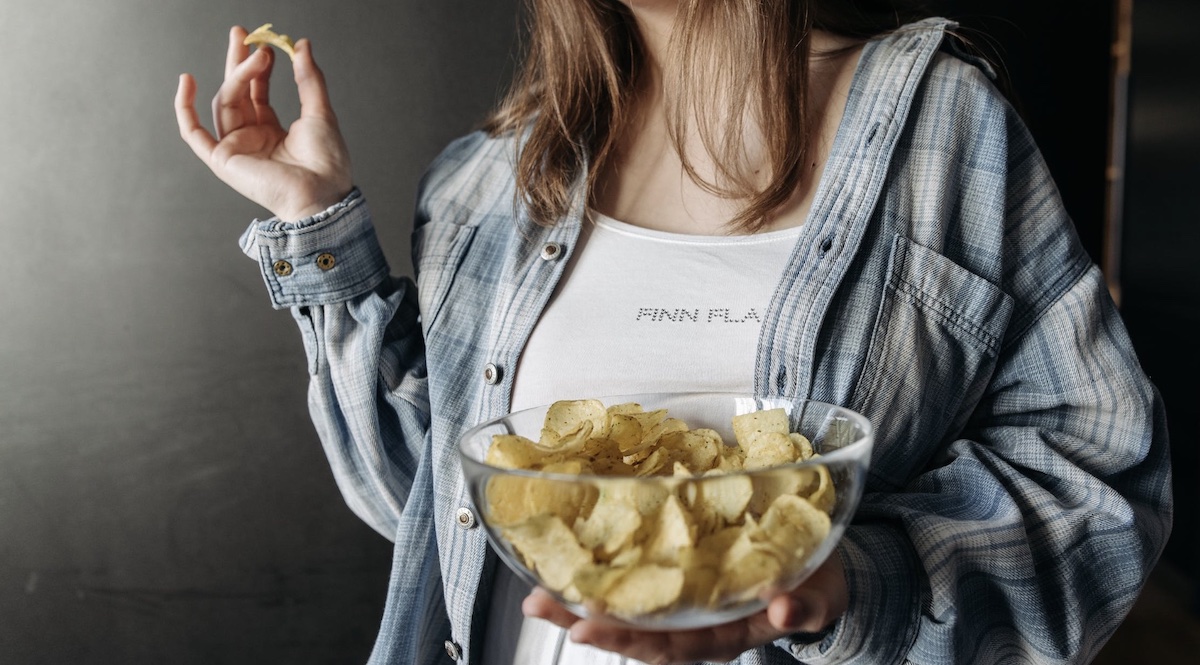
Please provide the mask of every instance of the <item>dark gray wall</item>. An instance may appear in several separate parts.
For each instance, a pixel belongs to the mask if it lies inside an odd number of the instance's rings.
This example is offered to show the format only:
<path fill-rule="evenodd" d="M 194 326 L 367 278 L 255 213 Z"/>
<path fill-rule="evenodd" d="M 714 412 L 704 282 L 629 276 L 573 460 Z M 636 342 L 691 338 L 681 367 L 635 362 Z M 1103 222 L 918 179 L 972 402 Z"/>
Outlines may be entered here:
<path fill-rule="evenodd" d="M 1200 56 L 1193 27 L 1200 23 L 1200 3 L 1193 0 L 1137 0 L 1134 4 L 1132 66 L 1130 82 L 1130 117 L 1122 265 L 1123 313 L 1142 364 L 1161 390 L 1166 406 L 1172 446 L 1176 503 L 1173 534 L 1164 557 L 1185 573 L 1190 582 L 1192 612 L 1197 621 L 1194 634 L 1200 646 L 1200 483 L 1200 448 L 1195 444 L 1200 437 L 1200 352 L 1196 344 L 1200 320 L 1200 262 L 1196 261 L 1200 240 L 1196 195 L 1200 174 Z"/>
<path fill-rule="evenodd" d="M 408 238 L 414 189 L 421 170 L 449 139 L 470 129 L 497 97 L 511 67 L 517 21 L 514 1 L 316 0 L 5 0 L 0 3 L 0 388 L 0 663 L 351 663 L 364 661 L 377 630 L 391 559 L 391 545 L 353 517 L 340 498 L 307 417 L 303 351 L 288 313 L 271 310 L 256 265 L 240 254 L 235 241 L 250 219 L 265 212 L 232 192 L 208 172 L 178 137 L 171 105 L 177 78 L 185 70 L 198 78 L 202 119 L 221 78 L 228 27 L 273 22 L 282 33 L 312 38 L 354 159 L 356 178 L 371 202 L 385 249 L 396 273 L 409 271 Z M 286 66 L 272 82 L 283 117 L 295 118 L 295 93 Z"/>

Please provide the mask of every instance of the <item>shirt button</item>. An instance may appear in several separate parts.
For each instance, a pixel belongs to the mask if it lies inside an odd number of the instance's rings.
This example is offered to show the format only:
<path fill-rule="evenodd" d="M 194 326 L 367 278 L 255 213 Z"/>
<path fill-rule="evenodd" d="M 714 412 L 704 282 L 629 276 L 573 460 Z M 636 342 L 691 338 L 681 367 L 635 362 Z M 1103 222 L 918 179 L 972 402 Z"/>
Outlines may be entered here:
<path fill-rule="evenodd" d="M 316 259 L 316 263 L 319 268 L 324 271 L 327 271 L 333 268 L 336 262 L 335 257 L 329 253 L 321 253 Z"/>
<path fill-rule="evenodd" d="M 293 271 L 293 266 L 288 261 L 282 260 L 278 260 L 273 263 L 273 270 L 276 275 L 282 277 L 289 276 Z"/>
<path fill-rule="evenodd" d="M 562 246 L 557 243 L 551 242 L 545 244 L 542 248 L 540 255 L 543 260 L 555 260 L 562 254 Z"/>
<path fill-rule="evenodd" d="M 459 526 L 464 529 L 470 529 L 475 526 L 476 522 L 475 514 L 468 508 L 462 507 L 458 509 L 456 516 L 456 520 Z"/>
<path fill-rule="evenodd" d="M 494 385 L 498 382 L 500 373 L 496 365 L 490 363 L 485 366 L 483 373 L 483 377 L 485 382 L 490 385 Z"/>
<path fill-rule="evenodd" d="M 446 640 L 444 643 L 445 650 L 448 656 L 454 660 L 460 660 L 462 656 L 461 648 L 454 642 L 450 640 Z"/>

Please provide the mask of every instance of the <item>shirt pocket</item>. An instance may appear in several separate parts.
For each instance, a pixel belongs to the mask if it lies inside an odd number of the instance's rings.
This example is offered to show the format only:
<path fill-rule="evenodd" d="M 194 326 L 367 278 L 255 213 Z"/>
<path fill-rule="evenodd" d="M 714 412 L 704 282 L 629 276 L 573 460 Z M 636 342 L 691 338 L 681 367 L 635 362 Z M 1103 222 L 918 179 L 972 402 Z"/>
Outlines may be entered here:
<path fill-rule="evenodd" d="M 413 254 L 422 324 L 427 335 L 434 327 L 459 268 L 475 234 L 476 227 L 444 222 L 429 222 L 417 228 L 413 236 Z"/>
<path fill-rule="evenodd" d="M 898 235 L 893 239 L 886 283 L 863 370 L 855 389 L 853 405 L 875 424 L 877 440 L 871 474 L 874 480 L 895 488 L 903 485 L 927 465 L 935 453 L 962 428 L 987 386 L 1000 353 L 1003 337 L 1013 310 L 1013 300 L 996 285 L 938 253 Z"/>

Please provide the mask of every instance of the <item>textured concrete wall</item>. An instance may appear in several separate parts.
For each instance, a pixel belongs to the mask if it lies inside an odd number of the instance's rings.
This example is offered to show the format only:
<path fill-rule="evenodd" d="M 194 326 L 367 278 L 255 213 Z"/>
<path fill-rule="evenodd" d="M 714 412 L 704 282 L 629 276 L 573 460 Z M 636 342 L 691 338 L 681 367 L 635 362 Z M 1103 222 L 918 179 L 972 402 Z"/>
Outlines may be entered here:
<path fill-rule="evenodd" d="M 271 309 L 256 265 L 242 255 L 235 242 L 249 221 L 265 211 L 235 194 L 208 172 L 178 137 L 171 103 L 179 73 L 197 76 L 202 119 L 221 79 L 228 28 L 273 22 L 282 33 L 312 38 L 352 153 L 357 180 L 370 200 L 393 270 L 409 272 L 408 242 L 414 187 L 423 168 L 450 138 L 470 130 L 499 94 L 512 66 L 517 19 L 514 1 L 316 0 L 8 0 L 0 3 L 0 446 L 0 663 L 363 663 L 377 631 L 392 554 L 390 544 L 352 516 L 336 489 L 305 409 L 306 363 L 291 316 Z M 297 101 L 289 70 L 276 71 L 272 89 L 284 121 L 295 118 Z"/>

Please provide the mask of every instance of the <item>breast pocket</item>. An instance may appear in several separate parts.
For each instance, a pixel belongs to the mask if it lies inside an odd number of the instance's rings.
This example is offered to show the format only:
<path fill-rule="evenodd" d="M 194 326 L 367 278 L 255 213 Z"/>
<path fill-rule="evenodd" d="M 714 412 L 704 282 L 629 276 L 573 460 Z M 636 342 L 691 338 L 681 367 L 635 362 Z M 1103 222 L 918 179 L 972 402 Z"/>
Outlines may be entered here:
<path fill-rule="evenodd" d="M 997 286 L 938 253 L 897 235 L 893 241 L 886 283 L 865 365 L 854 394 L 854 406 L 872 420 L 878 436 L 872 471 L 875 480 L 896 488 L 903 485 L 930 462 L 931 455 L 963 426 L 989 382 L 1013 308 L 1013 300 Z"/>
<path fill-rule="evenodd" d="M 423 329 L 428 334 L 436 324 L 440 313 L 476 230 L 474 226 L 447 223 L 429 222 L 417 228 L 413 237 L 413 252 Z"/>

